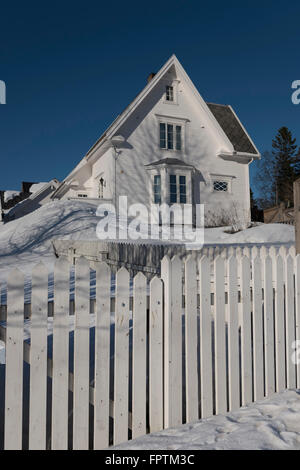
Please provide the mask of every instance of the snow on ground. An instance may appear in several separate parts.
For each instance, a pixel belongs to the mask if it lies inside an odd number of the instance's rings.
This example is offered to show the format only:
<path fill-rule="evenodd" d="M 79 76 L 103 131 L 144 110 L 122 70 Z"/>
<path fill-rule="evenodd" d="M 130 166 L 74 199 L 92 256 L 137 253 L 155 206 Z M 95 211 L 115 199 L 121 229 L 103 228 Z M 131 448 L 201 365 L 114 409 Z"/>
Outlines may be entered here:
<path fill-rule="evenodd" d="M 114 449 L 139 450 L 203 450 L 207 449 L 226 450 L 243 450 L 247 449 L 254 450 L 275 450 L 300 449 L 300 391 L 291 390 L 273 395 L 269 398 L 227 414 L 216 416 L 173 429 L 147 435 L 124 444 L 114 447 Z"/>
<path fill-rule="evenodd" d="M 54 201 L 23 217 L 6 223 L 0 222 L 0 279 L 6 276 L 8 270 L 17 267 L 28 273 L 34 264 L 42 261 L 48 266 L 52 267 L 55 259 L 52 243 L 52 239 L 97 240 L 96 227 L 100 219 L 96 214 L 97 204 L 89 201 L 81 201 L 72 200 L 68 201 Z M 212 244 L 290 243 L 294 242 L 294 227 L 289 225 L 273 224 L 266 225 L 262 224 L 234 234 L 225 233 L 226 228 L 222 227 L 205 229 L 204 236 L 204 244 Z M 145 238 L 138 243 L 153 243 L 153 241 Z M 159 239 L 154 243 L 162 243 Z M 134 242 L 132 239 L 127 241 Z"/>

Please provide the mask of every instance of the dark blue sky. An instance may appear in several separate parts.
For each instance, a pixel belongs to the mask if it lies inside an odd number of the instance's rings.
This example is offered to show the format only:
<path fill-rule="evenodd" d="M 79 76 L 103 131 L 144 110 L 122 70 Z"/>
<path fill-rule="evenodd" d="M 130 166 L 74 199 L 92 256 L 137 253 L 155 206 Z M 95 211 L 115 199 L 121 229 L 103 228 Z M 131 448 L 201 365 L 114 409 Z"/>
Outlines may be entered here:
<path fill-rule="evenodd" d="M 19 189 L 21 181 L 47 181 L 54 177 L 61 179 L 74 167 L 107 126 L 144 86 L 148 74 L 159 69 L 171 54 L 175 53 L 205 100 L 233 106 L 261 152 L 270 148 L 272 139 L 278 128 L 284 125 L 289 126 L 300 145 L 300 105 L 296 106 L 291 103 L 291 82 L 300 78 L 299 58 L 300 16 L 300 5 L 298 1 L 277 2 L 271 1 L 231 1 L 221 2 L 179 1 L 171 2 L 153 1 L 102 2 L 98 1 L 72 2 L 66 1 L 36 2 L 1 2 L 0 11 L 0 79 L 7 83 L 7 105 L 0 105 L 0 189 Z"/>

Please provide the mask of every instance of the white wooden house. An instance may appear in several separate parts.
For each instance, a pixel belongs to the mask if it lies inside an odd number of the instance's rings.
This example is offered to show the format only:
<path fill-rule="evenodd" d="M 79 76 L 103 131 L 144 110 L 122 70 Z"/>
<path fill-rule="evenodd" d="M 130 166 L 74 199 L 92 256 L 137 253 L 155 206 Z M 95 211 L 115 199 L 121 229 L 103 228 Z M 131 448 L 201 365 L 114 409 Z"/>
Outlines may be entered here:
<path fill-rule="evenodd" d="M 141 203 L 148 205 L 155 203 L 180 203 L 205 204 L 206 225 L 226 225 L 236 219 L 247 224 L 250 220 L 249 165 L 254 159 L 260 158 L 259 152 L 231 106 L 205 102 L 176 57 L 172 56 L 157 73 L 149 76 L 147 85 L 102 135 L 79 163 L 64 180 L 52 196 L 59 199 L 76 198 L 109 200 L 117 203 L 119 195 L 128 195 L 128 204 Z"/>

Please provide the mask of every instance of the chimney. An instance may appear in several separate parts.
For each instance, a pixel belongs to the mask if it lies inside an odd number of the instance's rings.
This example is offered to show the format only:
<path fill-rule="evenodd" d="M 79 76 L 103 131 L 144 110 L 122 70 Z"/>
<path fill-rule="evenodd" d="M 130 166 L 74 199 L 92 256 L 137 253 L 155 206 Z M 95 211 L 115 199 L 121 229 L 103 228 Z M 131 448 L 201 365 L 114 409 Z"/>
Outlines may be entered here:
<path fill-rule="evenodd" d="M 153 78 L 153 77 L 157 74 L 153 72 L 151 73 L 150 73 L 147 79 L 148 84 Z"/>

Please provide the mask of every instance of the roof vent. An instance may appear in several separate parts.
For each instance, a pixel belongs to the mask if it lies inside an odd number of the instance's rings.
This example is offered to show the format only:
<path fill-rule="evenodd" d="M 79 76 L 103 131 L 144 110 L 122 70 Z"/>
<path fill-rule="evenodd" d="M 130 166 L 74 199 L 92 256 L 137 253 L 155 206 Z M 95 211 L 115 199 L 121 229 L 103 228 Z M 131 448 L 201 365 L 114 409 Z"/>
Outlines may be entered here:
<path fill-rule="evenodd" d="M 157 73 L 151 72 L 153 73 L 150 73 L 147 79 L 148 84 L 152 79 L 153 79 L 156 74 Z"/>

